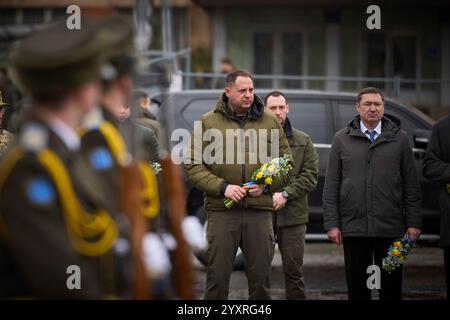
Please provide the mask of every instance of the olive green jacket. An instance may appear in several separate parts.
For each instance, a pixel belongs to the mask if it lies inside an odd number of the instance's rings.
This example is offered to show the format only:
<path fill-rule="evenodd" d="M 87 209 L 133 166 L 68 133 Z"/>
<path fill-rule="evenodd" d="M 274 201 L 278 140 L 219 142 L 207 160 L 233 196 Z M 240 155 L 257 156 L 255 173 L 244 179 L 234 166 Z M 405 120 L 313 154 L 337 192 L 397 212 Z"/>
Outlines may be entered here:
<path fill-rule="evenodd" d="M 264 107 L 260 98 L 255 95 L 254 102 L 245 119 L 237 119 L 228 106 L 227 98 L 224 93 L 215 106 L 215 110 L 208 112 L 201 117 L 201 125 L 194 126 L 194 132 L 185 156 L 185 167 L 187 176 L 191 184 L 198 189 L 204 192 L 206 210 L 226 210 L 224 203 L 224 193 L 228 184 L 241 185 L 249 181 L 254 171 L 262 165 L 259 153 L 261 147 L 265 154 L 270 156 L 272 141 L 271 130 L 277 130 L 278 135 L 277 142 L 280 157 L 291 152 L 282 127 L 274 116 L 264 111 Z M 246 196 L 236 207 L 251 208 L 265 210 L 273 210 L 271 192 L 281 191 L 289 180 L 289 174 L 274 179 L 270 189 L 261 196 L 256 198 Z M 249 150 L 248 138 L 242 151 L 246 161 L 238 161 L 237 151 L 239 144 L 236 138 L 231 139 L 230 133 L 236 133 L 240 129 L 249 134 L 249 129 L 255 129 L 257 142 L 257 150 Z M 205 148 L 211 149 L 215 142 L 214 137 L 211 142 L 201 138 L 208 129 L 217 129 L 208 131 L 213 135 L 221 134 L 223 138 L 223 143 L 220 150 L 217 150 L 215 162 L 202 157 Z M 230 151 L 234 149 L 234 158 L 231 164 L 225 164 L 230 156 Z M 256 155 L 256 160 L 254 164 L 249 164 L 252 155 Z M 233 143 L 233 148 L 230 147 L 227 154 L 225 145 Z M 268 129 L 266 136 L 264 136 L 264 131 Z M 224 156 L 220 160 L 220 152 Z M 234 129 L 229 131 L 227 136 L 227 129 Z"/>
<path fill-rule="evenodd" d="M 294 160 L 294 166 L 289 184 L 283 189 L 288 192 L 288 200 L 284 208 L 276 212 L 277 224 L 280 227 L 294 225 L 303 224 L 308 222 L 308 194 L 316 187 L 319 167 L 319 158 L 317 153 L 309 136 L 305 133 L 299 130 L 292 128 L 288 118 L 286 121 L 284 128 Z"/>

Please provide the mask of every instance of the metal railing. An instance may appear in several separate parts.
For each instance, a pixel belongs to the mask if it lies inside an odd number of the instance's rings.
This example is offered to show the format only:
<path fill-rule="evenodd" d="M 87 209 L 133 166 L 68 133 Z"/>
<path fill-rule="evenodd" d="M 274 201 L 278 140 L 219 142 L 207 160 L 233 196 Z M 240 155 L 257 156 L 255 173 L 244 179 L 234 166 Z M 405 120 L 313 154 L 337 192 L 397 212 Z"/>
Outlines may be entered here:
<path fill-rule="evenodd" d="M 358 92 L 361 88 L 369 86 L 375 86 L 382 90 L 388 96 L 399 98 L 407 102 L 417 105 L 440 106 L 450 106 L 450 79 L 413 79 L 403 78 L 399 76 L 393 77 L 364 77 L 342 76 L 335 77 L 325 76 L 309 76 L 287 75 L 259 74 L 254 74 L 255 87 L 259 89 L 293 89 L 318 90 L 332 92 Z M 187 48 L 176 52 L 170 52 L 168 56 L 163 57 L 160 51 L 148 51 L 147 54 L 149 66 L 165 59 L 171 60 L 176 75 L 181 78 L 180 84 L 177 90 L 198 89 L 220 89 L 225 87 L 225 74 L 219 73 L 191 72 L 191 49 Z M 150 73 L 142 76 L 149 78 L 154 77 L 154 75 Z"/>

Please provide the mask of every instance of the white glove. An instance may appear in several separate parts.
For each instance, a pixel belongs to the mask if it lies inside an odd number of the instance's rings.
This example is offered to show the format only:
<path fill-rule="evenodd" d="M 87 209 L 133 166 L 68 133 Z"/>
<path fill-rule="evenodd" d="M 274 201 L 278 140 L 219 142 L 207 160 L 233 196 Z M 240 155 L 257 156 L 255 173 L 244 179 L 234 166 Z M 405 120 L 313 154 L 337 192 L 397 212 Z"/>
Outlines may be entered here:
<path fill-rule="evenodd" d="M 161 239 L 168 251 L 172 251 L 176 249 L 177 248 L 177 244 L 176 240 L 172 235 L 172 234 L 165 232 L 164 232 L 160 234 Z"/>
<path fill-rule="evenodd" d="M 148 275 L 153 279 L 161 278 L 168 274 L 171 270 L 171 264 L 169 256 L 166 248 L 164 244 L 157 234 L 153 233 L 147 233 L 143 240 L 143 253 L 145 266 L 147 270 Z"/>
<path fill-rule="evenodd" d="M 198 218 L 194 216 L 188 216 L 183 220 L 182 227 L 183 233 L 186 240 L 191 247 L 195 251 L 201 251 L 207 249 L 207 242 L 204 233 L 203 227 L 200 222 Z"/>

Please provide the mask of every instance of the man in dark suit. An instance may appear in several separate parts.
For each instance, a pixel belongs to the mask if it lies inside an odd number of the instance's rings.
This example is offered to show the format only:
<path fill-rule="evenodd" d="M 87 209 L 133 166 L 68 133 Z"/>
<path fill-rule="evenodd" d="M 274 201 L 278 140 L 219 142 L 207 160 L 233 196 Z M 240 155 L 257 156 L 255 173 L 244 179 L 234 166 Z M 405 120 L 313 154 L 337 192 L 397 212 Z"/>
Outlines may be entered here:
<path fill-rule="evenodd" d="M 344 128 L 336 133 L 332 144 L 323 195 L 324 219 L 324 226 L 328 233 L 328 238 L 334 243 L 344 245 L 345 266 L 349 299 L 371 299 L 371 293 L 367 285 L 367 268 L 374 264 L 381 268 L 382 260 L 387 254 L 388 249 L 395 239 L 401 238 L 406 234 L 414 242 L 419 237 L 421 225 L 420 202 L 420 189 L 413 156 L 408 136 L 400 127 L 400 120 L 393 116 L 384 113 L 384 96 L 378 88 L 369 87 L 361 90 L 357 99 L 356 110 L 359 114 Z M 381 269 L 381 281 L 380 300 L 401 300 L 402 268 L 400 267 L 390 274 Z"/>

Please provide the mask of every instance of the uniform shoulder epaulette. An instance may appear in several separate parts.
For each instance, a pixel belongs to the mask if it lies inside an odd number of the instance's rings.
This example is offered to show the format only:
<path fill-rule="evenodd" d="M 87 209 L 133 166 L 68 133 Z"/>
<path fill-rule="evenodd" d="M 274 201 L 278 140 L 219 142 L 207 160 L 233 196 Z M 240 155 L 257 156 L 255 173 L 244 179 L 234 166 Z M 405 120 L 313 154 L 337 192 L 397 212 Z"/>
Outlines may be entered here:
<path fill-rule="evenodd" d="M 19 138 L 19 143 L 25 151 L 32 152 L 38 152 L 44 149 L 48 146 L 49 137 L 49 133 L 47 128 L 41 124 L 34 122 L 30 122 L 25 124 L 21 131 Z"/>

